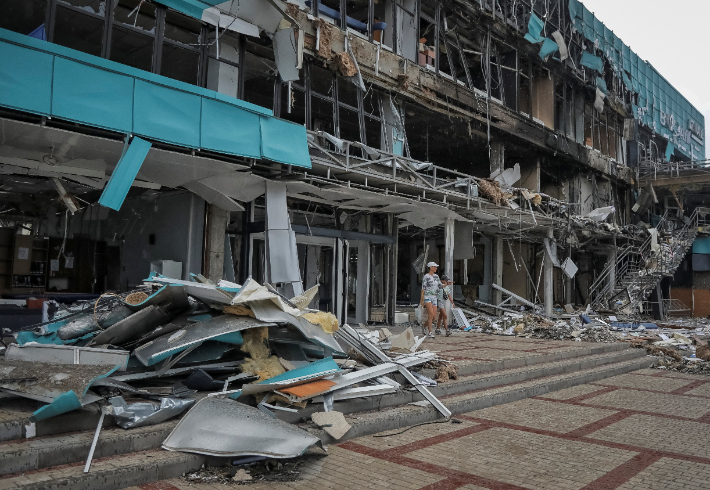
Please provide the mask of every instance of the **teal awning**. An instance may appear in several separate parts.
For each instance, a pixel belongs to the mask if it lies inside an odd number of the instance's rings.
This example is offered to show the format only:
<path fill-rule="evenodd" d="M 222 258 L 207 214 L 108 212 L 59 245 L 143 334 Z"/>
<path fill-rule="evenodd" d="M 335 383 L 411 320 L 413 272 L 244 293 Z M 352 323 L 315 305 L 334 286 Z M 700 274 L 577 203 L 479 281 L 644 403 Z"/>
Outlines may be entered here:
<path fill-rule="evenodd" d="M 311 168 L 305 128 L 273 117 L 271 110 L 219 93 L 3 29 L 0 29 L 0 106 L 61 119 L 126 134 L 133 134 L 148 140 L 164 142 L 186 148 L 259 159 L 268 159 L 290 165 Z"/>

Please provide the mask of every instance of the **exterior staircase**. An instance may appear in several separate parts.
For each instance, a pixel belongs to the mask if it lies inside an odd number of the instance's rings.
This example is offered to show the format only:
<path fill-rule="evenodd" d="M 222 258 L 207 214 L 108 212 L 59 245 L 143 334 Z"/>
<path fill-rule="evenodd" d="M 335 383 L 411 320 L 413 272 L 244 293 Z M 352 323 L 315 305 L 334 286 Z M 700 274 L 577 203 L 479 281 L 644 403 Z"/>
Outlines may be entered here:
<path fill-rule="evenodd" d="M 587 302 L 593 308 L 619 310 L 631 313 L 636 313 L 653 290 L 665 276 L 672 276 L 692 245 L 698 233 L 699 227 L 703 224 L 710 209 L 698 207 L 689 218 L 681 215 L 675 219 L 670 219 L 667 210 L 656 227 L 657 237 L 649 235 L 641 246 L 629 245 L 619 250 L 615 261 L 610 261 L 591 287 Z"/>
<path fill-rule="evenodd" d="M 222 465 L 229 460 L 208 458 L 201 455 L 161 450 L 161 444 L 178 422 L 177 418 L 150 426 L 125 430 L 117 427 L 111 415 L 105 417 L 89 473 L 83 471 L 99 418 L 99 411 L 89 407 L 31 424 L 27 419 L 39 403 L 16 397 L 0 398 L 0 489 L 53 490 L 60 488 L 76 490 L 110 490 L 145 485 L 140 488 L 171 488 L 148 483 L 175 478 L 198 469 L 203 465 Z M 480 409 L 511 402 L 647 368 L 654 362 L 642 349 L 635 349 L 623 342 L 592 344 L 571 341 L 568 347 L 554 352 L 505 359 L 493 362 L 479 362 L 459 366 L 459 380 L 451 380 L 430 389 L 451 411 L 454 416 Z M 334 441 L 324 432 L 302 421 L 310 419 L 311 412 L 322 411 L 322 404 L 312 404 L 296 413 L 280 412 L 276 416 L 288 422 L 298 424 L 322 438 L 327 445 L 366 435 L 441 419 L 440 413 L 429 404 L 409 405 L 424 399 L 417 391 L 402 390 L 388 395 L 335 402 L 334 409 L 345 414 L 352 427 L 342 440 Z M 434 376 L 434 371 L 425 369 L 423 375 Z"/>

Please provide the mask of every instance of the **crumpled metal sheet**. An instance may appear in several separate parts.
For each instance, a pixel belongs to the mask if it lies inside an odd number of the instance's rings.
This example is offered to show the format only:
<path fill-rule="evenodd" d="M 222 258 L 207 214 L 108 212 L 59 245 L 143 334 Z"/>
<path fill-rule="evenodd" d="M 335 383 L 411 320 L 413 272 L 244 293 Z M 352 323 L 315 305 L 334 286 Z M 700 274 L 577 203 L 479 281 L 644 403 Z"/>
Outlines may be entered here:
<path fill-rule="evenodd" d="M 142 302 L 134 305 L 125 303 L 125 306 L 134 312 L 139 311 L 149 306 L 159 306 L 163 307 L 170 312 L 179 312 L 185 310 L 190 306 L 185 288 L 181 285 L 177 284 L 165 284 L 159 289 Z"/>
<path fill-rule="evenodd" d="M 170 321 L 172 317 L 163 307 L 153 306 L 149 306 L 135 313 L 105 330 L 95 337 L 92 340 L 88 345 L 103 345 L 105 344 L 118 345 L 134 340 L 151 331 L 155 328 Z"/>
<path fill-rule="evenodd" d="M 185 326 L 184 328 L 162 336 L 137 348 L 133 353 L 145 366 L 150 366 L 174 354 L 178 353 L 195 344 L 227 334 L 251 328 L 275 326 L 274 324 L 268 323 L 249 317 L 229 315 L 222 315 L 203 322 Z"/>
<path fill-rule="evenodd" d="M 183 399 L 168 397 L 161 398 L 160 404 L 149 402 L 140 402 L 128 404 L 122 397 L 118 396 L 108 399 L 112 407 L 111 412 L 120 427 L 126 429 L 158 424 L 178 415 L 194 403 L 194 399 Z"/>
<path fill-rule="evenodd" d="M 285 323 L 293 326 L 297 329 L 310 341 L 333 351 L 333 353 L 346 354 L 333 335 L 326 333 L 321 327 L 310 322 L 301 317 L 295 316 L 281 309 L 269 299 L 268 300 L 250 301 L 248 304 L 254 313 L 257 319 L 266 322 L 281 323 Z"/>
<path fill-rule="evenodd" d="M 251 456 L 262 456 L 274 458 L 288 458 L 300 456 L 309 448 L 317 444 L 321 446 L 321 441 L 302 429 L 265 414 L 257 409 L 227 398 L 208 397 L 197 403 L 183 418 L 163 443 L 162 447 L 167 450 L 187 452 L 222 457 Z"/>
<path fill-rule="evenodd" d="M 57 332 L 58 337 L 62 340 L 68 340 L 80 337 L 86 334 L 100 329 L 100 328 L 95 319 L 93 313 L 85 313 L 76 318 L 73 319 L 58 329 Z"/>

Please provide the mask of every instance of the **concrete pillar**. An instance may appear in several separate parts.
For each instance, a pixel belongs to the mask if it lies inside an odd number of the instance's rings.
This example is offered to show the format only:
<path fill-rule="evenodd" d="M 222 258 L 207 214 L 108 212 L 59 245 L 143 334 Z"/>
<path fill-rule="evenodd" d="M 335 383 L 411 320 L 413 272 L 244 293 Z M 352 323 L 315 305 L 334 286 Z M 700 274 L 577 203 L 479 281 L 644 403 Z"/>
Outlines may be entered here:
<path fill-rule="evenodd" d="M 551 259 L 545 249 L 543 253 L 544 257 L 543 267 L 544 269 L 543 275 L 544 295 L 544 303 L 545 313 L 548 317 L 552 315 L 553 311 L 554 291 L 553 276 L 554 278 L 554 267 Z M 547 237 L 551 239 L 554 238 L 553 229 L 547 229 Z"/>
<path fill-rule="evenodd" d="M 386 270 L 387 298 L 387 321 L 390 325 L 394 325 L 394 319 L 396 311 L 397 289 L 398 265 L 398 241 L 399 219 L 393 215 L 389 215 L 388 218 L 390 233 L 395 239 L 395 242 L 387 247 L 388 253 L 388 266 Z M 413 301 L 418 302 L 418 297 Z M 409 270 L 414 270 L 410 266 Z"/>
<path fill-rule="evenodd" d="M 490 151 L 490 170 L 491 174 L 497 171 L 503 172 L 504 168 L 504 163 L 505 159 L 504 150 L 504 145 L 502 141 L 492 141 Z"/>
<path fill-rule="evenodd" d="M 502 287 L 503 285 L 503 267 L 504 245 L 504 241 L 503 237 L 494 237 L 493 242 L 493 274 L 492 283 Z M 496 305 L 502 302 L 502 292 L 496 289 L 492 289 L 492 299 L 491 303 Z"/>
<path fill-rule="evenodd" d="M 455 222 L 454 218 L 447 218 L 445 224 L 445 261 L 443 270 L 449 277 L 453 279 L 454 262 L 454 244 Z"/>
<path fill-rule="evenodd" d="M 208 212 L 208 229 L 204 231 L 207 233 L 207 244 L 205 269 L 206 277 L 215 283 L 223 279 L 224 265 L 224 251 L 226 230 L 229 220 L 229 212 L 214 205 L 209 205 Z"/>

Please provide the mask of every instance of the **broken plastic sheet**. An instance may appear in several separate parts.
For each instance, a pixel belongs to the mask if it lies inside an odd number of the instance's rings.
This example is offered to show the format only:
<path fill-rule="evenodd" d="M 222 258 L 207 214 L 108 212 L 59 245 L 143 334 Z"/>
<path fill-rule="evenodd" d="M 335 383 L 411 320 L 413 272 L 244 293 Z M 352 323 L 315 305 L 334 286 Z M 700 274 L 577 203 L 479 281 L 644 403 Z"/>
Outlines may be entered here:
<path fill-rule="evenodd" d="M 151 147 L 152 143 L 134 136 L 115 168 L 108 183 L 104 189 L 98 201 L 100 205 L 119 211 L 124 200 L 134 181 Z"/>
<path fill-rule="evenodd" d="M 532 13 L 528 23 L 528 31 L 523 38 L 533 44 L 537 44 L 542 42 L 545 38 L 540 35 L 542 31 L 544 26 L 544 22 L 538 17 L 533 13 Z"/>
<path fill-rule="evenodd" d="M 673 155 L 675 149 L 675 145 L 672 142 L 668 141 L 666 148 L 665 157 L 666 161 L 670 161 L 671 156 Z"/>
<path fill-rule="evenodd" d="M 568 257 L 562 264 L 562 269 L 569 279 L 573 279 L 577 272 L 578 268 L 574 262 Z"/>
<path fill-rule="evenodd" d="M 272 417 L 257 409 L 227 398 L 217 397 L 208 397 L 198 402 L 181 420 L 162 445 L 163 449 L 223 457 L 252 456 L 261 456 L 275 458 L 288 458 L 300 456 L 309 448 L 315 445 L 322 446 L 319 439 L 293 425 Z"/>
<path fill-rule="evenodd" d="M 557 43 L 545 37 L 539 53 L 540 58 L 544 60 L 544 61 L 548 61 L 549 57 L 560 49 Z"/>
<path fill-rule="evenodd" d="M 647 230 L 649 233 L 651 237 L 651 241 L 650 245 L 651 247 L 651 251 L 654 253 L 658 253 L 660 250 L 660 246 L 658 240 L 658 231 L 656 228 L 652 228 Z"/>
<path fill-rule="evenodd" d="M 593 210 L 584 217 L 591 220 L 600 222 L 606 220 L 609 215 L 615 212 L 615 206 L 611 206 L 607 207 L 598 208 Z"/>
<path fill-rule="evenodd" d="M 286 82 L 299 80 L 298 57 L 298 50 L 294 28 L 283 29 L 277 30 L 273 38 L 275 62 L 282 81 Z"/>
<path fill-rule="evenodd" d="M 237 345 L 242 343 L 241 335 L 229 337 L 228 336 L 250 328 L 276 326 L 272 323 L 266 323 L 250 317 L 225 314 L 199 323 L 187 325 L 181 329 L 164 335 L 137 348 L 133 354 L 138 360 L 146 366 L 151 366 L 171 356 L 207 340 L 225 341 Z"/>
<path fill-rule="evenodd" d="M 520 166 L 517 162 L 514 167 L 506 169 L 502 172 L 497 173 L 497 175 L 491 175 L 491 178 L 503 185 L 509 187 L 511 187 L 520 180 L 521 176 Z"/>
<path fill-rule="evenodd" d="M 108 399 L 111 405 L 111 413 L 116 420 L 118 425 L 125 429 L 134 428 L 158 424 L 178 415 L 195 403 L 193 399 L 182 399 L 170 397 L 161 398 L 160 404 L 149 402 L 140 402 L 129 404 L 120 396 Z"/>
<path fill-rule="evenodd" d="M 567 45 L 562 34 L 561 35 L 560 31 L 556 31 L 551 34 L 558 47 L 560 54 L 560 60 L 565 61 L 569 57 Z"/>
<path fill-rule="evenodd" d="M 595 70 L 600 73 L 604 72 L 603 71 L 603 62 L 601 58 L 593 55 L 585 51 L 583 52 L 580 64 L 585 67 Z"/>

